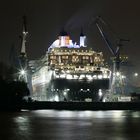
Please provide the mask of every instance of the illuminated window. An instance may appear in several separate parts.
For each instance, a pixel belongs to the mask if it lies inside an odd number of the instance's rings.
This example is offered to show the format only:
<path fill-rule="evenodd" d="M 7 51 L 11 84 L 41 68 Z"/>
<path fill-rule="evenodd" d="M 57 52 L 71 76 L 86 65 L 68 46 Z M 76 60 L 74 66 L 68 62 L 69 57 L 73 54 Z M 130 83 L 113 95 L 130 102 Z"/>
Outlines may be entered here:
<path fill-rule="evenodd" d="M 62 59 L 68 59 L 68 56 L 62 56 Z"/>
<path fill-rule="evenodd" d="M 56 56 L 50 56 L 50 59 L 56 59 Z"/>

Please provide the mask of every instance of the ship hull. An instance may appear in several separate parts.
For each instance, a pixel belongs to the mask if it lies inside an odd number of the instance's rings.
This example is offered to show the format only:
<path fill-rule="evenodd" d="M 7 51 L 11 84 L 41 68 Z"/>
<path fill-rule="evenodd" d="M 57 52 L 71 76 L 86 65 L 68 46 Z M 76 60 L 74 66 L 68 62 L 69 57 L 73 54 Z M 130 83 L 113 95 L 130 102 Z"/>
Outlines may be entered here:
<path fill-rule="evenodd" d="M 87 101 L 98 101 L 102 100 L 103 96 L 105 93 L 109 88 L 109 79 L 95 80 L 90 81 L 86 80 L 76 80 L 58 79 L 53 79 L 49 87 L 48 94 L 48 99 L 53 99 L 53 101 Z M 52 96 L 49 96 L 50 95 Z"/>

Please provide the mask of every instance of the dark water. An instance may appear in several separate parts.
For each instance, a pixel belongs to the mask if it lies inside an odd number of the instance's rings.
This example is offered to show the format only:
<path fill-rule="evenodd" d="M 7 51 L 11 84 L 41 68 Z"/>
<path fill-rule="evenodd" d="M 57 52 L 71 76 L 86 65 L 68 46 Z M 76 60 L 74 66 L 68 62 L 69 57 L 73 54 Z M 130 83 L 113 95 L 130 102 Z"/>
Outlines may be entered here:
<path fill-rule="evenodd" d="M 0 140 L 106 140 L 140 140 L 140 111 L 67 111 L 45 110 L 39 110 L 37 111 L 25 111 L 12 113 L 4 112 L 0 112 Z"/>

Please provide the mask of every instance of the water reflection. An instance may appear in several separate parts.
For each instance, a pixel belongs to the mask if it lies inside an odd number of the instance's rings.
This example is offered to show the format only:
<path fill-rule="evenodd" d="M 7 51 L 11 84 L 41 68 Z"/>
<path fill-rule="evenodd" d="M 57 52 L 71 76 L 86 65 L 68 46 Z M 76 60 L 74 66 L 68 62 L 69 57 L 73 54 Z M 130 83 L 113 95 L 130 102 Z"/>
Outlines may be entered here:
<path fill-rule="evenodd" d="M 21 114 L 22 115 L 18 114 L 20 115 L 13 117 L 13 121 L 12 122 L 14 126 L 13 130 L 12 128 L 13 134 L 16 138 L 17 139 L 30 139 L 31 138 L 32 130 L 30 123 L 30 119 L 29 116 L 28 116 Z"/>
<path fill-rule="evenodd" d="M 126 113 L 123 111 L 65 111 L 49 110 L 37 110 L 39 111 L 35 111 L 33 112 L 37 114 L 36 115 L 46 116 L 53 117 L 57 117 L 59 118 L 64 117 L 66 118 L 69 117 L 67 118 L 71 117 L 84 119 L 101 118 L 122 118 L 124 117 Z"/>
<path fill-rule="evenodd" d="M 92 140 L 94 139 L 101 140 L 106 138 L 108 140 L 139 140 L 140 134 L 139 135 L 140 123 L 140 111 L 70 111 L 44 110 L 40 110 L 36 111 L 26 111 L 13 113 L 1 112 L 0 115 L 0 127 L 1 131 L 0 132 L 0 139 L 21 140 L 39 140 L 37 139 L 43 140 L 41 139 L 50 140 L 86 140 Z"/>

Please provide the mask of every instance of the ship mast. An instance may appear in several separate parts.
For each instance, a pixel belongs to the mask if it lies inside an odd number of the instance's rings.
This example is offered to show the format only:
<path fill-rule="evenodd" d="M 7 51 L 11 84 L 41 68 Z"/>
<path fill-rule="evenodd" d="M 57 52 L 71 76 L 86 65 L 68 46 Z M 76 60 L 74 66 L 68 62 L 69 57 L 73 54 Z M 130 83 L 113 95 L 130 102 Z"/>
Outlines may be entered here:
<path fill-rule="evenodd" d="M 26 48 L 26 40 L 28 32 L 27 31 L 26 18 L 26 16 L 23 16 L 23 25 L 22 38 L 22 43 L 20 55 L 23 57 L 27 57 Z"/>
<path fill-rule="evenodd" d="M 22 38 L 21 49 L 20 51 L 19 62 L 20 71 L 19 74 L 20 72 L 19 79 L 20 80 L 27 82 L 27 72 L 28 66 L 27 59 L 26 44 L 26 40 L 28 32 L 27 33 L 26 20 L 26 16 L 23 16 L 23 25 Z"/>

